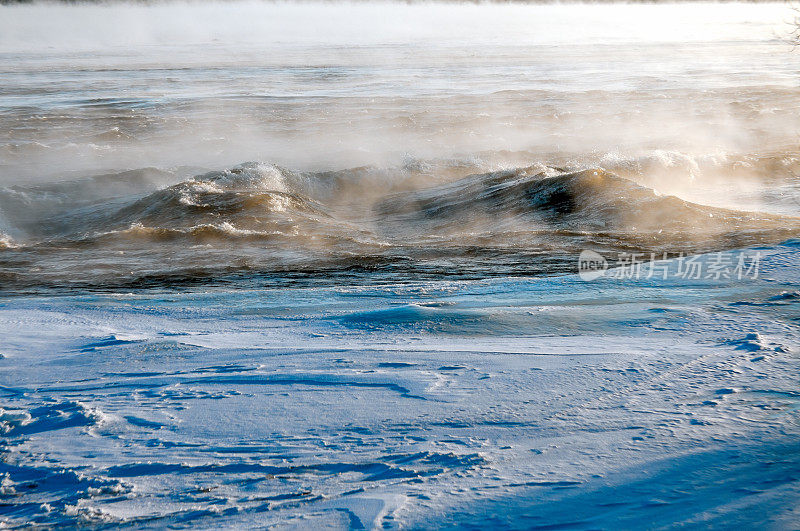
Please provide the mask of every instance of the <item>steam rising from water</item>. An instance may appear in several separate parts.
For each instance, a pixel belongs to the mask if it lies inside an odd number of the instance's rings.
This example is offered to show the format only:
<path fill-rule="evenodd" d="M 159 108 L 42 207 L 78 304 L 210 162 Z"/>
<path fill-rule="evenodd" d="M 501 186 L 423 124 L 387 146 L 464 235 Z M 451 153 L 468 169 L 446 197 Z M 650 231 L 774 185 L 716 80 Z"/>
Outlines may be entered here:
<path fill-rule="evenodd" d="M 669 251 L 711 250 L 784 237 L 797 229 L 800 102 L 798 58 L 783 40 L 794 14 L 786 4 L 599 5 L 287 3 L 236 2 L 78 5 L 37 4 L 0 7 L 0 248 L 6 286 L 54 285 L 72 282 L 119 285 L 149 278 L 173 279 L 276 272 L 370 271 L 476 275 L 562 271 L 580 246 Z M 764 212 L 750 215 L 719 208 Z"/>
<path fill-rule="evenodd" d="M 783 148 L 797 138 L 797 60 L 780 37 L 788 34 L 792 11 L 784 4 L 600 5 L 306 4 L 232 2 L 135 5 L 31 5 L 4 7 L 0 23 L 0 95 L 4 111 L 0 117 L 2 180 L 51 178 L 70 170 L 96 171 L 184 165 L 220 168 L 255 159 L 299 169 L 345 168 L 364 164 L 395 165 L 411 158 L 472 157 L 483 151 L 526 151 L 539 155 L 621 150 L 626 157 L 644 150 L 669 149 L 698 154 Z"/>
<path fill-rule="evenodd" d="M 27 208 L 18 209 L 17 225 L 27 233 L 0 257 L 6 287 L 17 289 L 70 287 L 125 288 L 186 282 L 231 281 L 249 277 L 251 281 L 283 282 L 301 279 L 353 279 L 370 282 L 425 277 L 559 273 L 570 271 L 580 250 L 587 247 L 619 252 L 692 253 L 777 241 L 800 235 L 800 218 L 707 207 L 662 194 L 601 169 L 572 172 L 541 165 L 476 175 L 431 186 L 444 167 L 393 171 L 363 168 L 337 172 L 303 173 L 263 164 L 250 163 L 227 170 L 195 176 L 162 189 L 153 185 L 154 172 L 117 174 L 81 181 L 25 188 L 13 187 L 0 197 L 0 204 L 9 212 L 22 201 Z M 138 181 L 150 193 L 108 197 L 121 182 Z M 95 190 L 92 197 L 78 199 L 87 187 Z M 30 214 L 49 211 L 48 218 Z"/>
<path fill-rule="evenodd" d="M 726 41 L 764 41 L 790 31 L 783 25 L 793 20 L 792 13 L 783 3 L 753 5 L 739 4 L 696 3 L 689 7 L 666 3 L 645 5 L 614 4 L 610 5 L 586 4 L 548 5 L 498 4 L 355 2 L 313 3 L 236 1 L 232 2 L 167 2 L 151 4 L 127 4 L 121 3 L 70 5 L 46 3 L 6 7 L 0 46 L 9 51 L 38 52 L 61 48 L 63 52 L 96 51 L 136 46 L 201 44 L 215 46 L 235 45 L 239 47 L 266 46 L 275 44 L 353 46 L 418 43 L 433 40 L 433 44 L 468 46 L 516 45 L 637 44 L 650 42 L 683 43 Z M 195 57 L 194 62 L 201 63 L 203 57 Z"/>

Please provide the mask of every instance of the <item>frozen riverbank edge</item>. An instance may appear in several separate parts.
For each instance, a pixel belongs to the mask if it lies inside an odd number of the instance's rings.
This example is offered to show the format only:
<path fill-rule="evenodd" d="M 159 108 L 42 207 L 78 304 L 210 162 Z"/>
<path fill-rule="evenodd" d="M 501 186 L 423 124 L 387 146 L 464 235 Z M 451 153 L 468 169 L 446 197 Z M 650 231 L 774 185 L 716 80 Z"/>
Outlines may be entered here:
<path fill-rule="evenodd" d="M 360 527 L 498 526 L 592 528 L 695 525 L 797 527 L 800 471 L 797 442 L 800 294 L 800 242 L 750 250 L 761 253 L 757 280 L 600 279 L 585 283 L 576 276 L 247 291 L 171 292 L 7 298 L 0 302 L 2 413 L 2 520 L 10 525 L 98 525 L 233 527 L 262 525 Z"/>

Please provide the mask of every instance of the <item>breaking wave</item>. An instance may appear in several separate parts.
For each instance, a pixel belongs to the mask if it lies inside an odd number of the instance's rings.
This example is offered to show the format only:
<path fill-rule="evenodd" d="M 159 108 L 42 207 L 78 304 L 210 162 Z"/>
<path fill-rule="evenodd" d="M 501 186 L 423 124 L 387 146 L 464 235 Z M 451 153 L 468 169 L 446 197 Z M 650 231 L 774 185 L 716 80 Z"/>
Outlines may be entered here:
<path fill-rule="evenodd" d="M 649 175 L 683 166 L 664 154 L 616 165 L 626 171 L 613 172 L 599 167 L 575 171 L 559 166 L 543 164 L 469 175 L 470 165 L 445 162 L 416 163 L 393 169 L 363 168 L 326 172 L 294 172 L 270 164 L 248 163 L 226 170 L 186 175 L 176 171 L 144 170 L 36 187 L 4 189 L 0 205 L 16 207 L 17 232 L 26 236 L 12 240 L 0 232 L 4 285 L 34 287 L 77 284 L 109 287 L 175 283 L 179 281 L 215 281 L 222 277 L 293 275 L 319 279 L 338 274 L 404 279 L 446 275 L 480 276 L 518 274 L 549 274 L 572 271 L 575 255 L 583 249 L 679 253 L 707 252 L 782 240 L 800 234 L 800 218 L 772 213 L 752 212 L 703 205 L 654 190 L 636 171 L 649 171 Z M 766 158 L 750 166 L 781 167 L 792 174 L 794 166 Z M 703 174 L 698 164 L 693 178 Z"/>
<path fill-rule="evenodd" d="M 380 206 L 380 211 L 394 221 L 403 219 L 431 223 L 487 225 L 506 227 L 515 224 L 521 228 L 538 227 L 542 229 L 615 232 L 622 237 L 628 234 L 648 235 L 659 234 L 665 239 L 680 234 L 688 237 L 754 229 L 777 230 L 788 221 L 785 217 L 756 213 L 749 213 L 700 205 L 672 196 L 667 196 L 602 169 L 587 170 L 552 176 L 528 168 L 473 176 L 448 185 L 386 200 Z"/>

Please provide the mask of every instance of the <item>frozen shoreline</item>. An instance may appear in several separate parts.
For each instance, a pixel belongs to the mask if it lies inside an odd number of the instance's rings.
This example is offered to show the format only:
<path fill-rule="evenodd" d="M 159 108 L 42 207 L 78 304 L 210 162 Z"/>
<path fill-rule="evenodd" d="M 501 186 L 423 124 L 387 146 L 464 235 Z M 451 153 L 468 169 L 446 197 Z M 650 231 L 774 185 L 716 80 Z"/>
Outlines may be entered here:
<path fill-rule="evenodd" d="M 616 522 L 763 524 L 770 519 L 775 527 L 798 522 L 792 511 L 800 488 L 793 449 L 797 432 L 798 270 L 800 258 L 796 241 L 765 249 L 760 279 L 737 282 L 604 280 L 584 283 L 575 276 L 250 292 L 154 293 L 7 299 L 0 310 L 3 341 L 4 492 L 11 497 L 2 517 L 13 523 L 127 522 L 140 526 L 333 525 L 338 527 L 476 525 L 492 514 L 499 526 L 569 523 L 600 528 Z"/>

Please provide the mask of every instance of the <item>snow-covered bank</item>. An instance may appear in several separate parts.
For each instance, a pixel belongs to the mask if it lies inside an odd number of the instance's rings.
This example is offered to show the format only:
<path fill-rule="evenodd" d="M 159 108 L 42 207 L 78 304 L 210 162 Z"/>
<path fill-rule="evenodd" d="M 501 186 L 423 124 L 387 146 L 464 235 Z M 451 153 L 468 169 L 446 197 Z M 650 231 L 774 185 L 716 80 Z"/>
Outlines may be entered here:
<path fill-rule="evenodd" d="M 797 444 L 800 293 L 800 245 L 795 241 L 763 250 L 758 280 L 580 280 L 577 276 L 356 287 L 191 293 L 173 292 L 5 299 L 0 303 L 3 463 L 1 518 L 10 523 L 129 522 L 145 527 L 190 524 L 202 527 L 284 524 L 311 527 L 325 523 L 341 527 L 423 527 L 452 524 L 520 527 L 567 524 L 577 527 L 610 527 L 615 522 L 668 526 L 677 523 L 756 524 L 783 528 L 797 526 L 798 472 Z"/>

